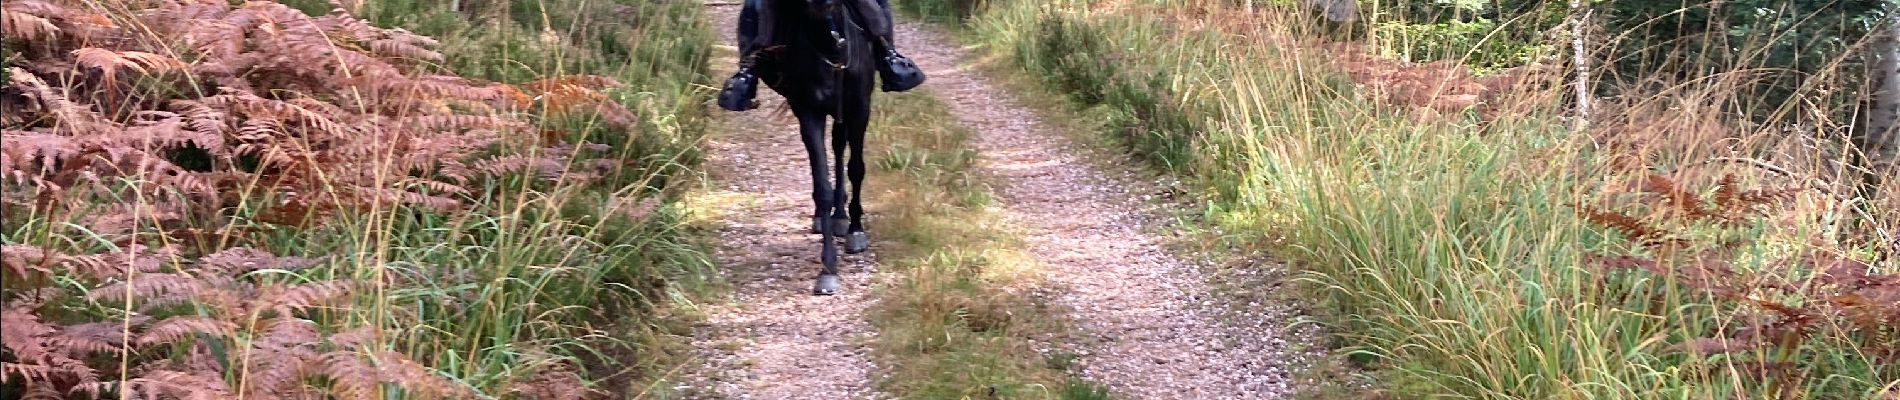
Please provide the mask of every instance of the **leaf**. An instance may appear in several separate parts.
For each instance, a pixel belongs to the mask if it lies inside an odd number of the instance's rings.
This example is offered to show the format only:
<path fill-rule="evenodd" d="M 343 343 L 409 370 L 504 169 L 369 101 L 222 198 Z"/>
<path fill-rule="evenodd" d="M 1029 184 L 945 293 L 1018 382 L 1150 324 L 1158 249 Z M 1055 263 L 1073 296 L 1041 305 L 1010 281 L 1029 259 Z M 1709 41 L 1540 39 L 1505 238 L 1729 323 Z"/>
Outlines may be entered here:
<path fill-rule="evenodd" d="M 179 316 L 166 319 L 153 325 L 140 335 L 136 341 L 139 345 L 146 346 L 158 344 L 174 343 L 192 334 L 204 334 L 216 339 L 226 338 L 232 336 L 236 330 L 235 324 L 203 316 Z"/>
<path fill-rule="evenodd" d="M 0 33 L 9 38 L 17 38 L 29 40 L 39 39 L 43 36 L 56 36 L 60 30 L 47 18 L 0 8 Z"/>
<path fill-rule="evenodd" d="M 1860 287 L 1871 283 L 1869 272 L 1873 269 L 1871 265 L 1854 260 L 1842 258 L 1830 262 L 1817 278 L 1822 282 L 1835 285 L 1854 287 Z"/>

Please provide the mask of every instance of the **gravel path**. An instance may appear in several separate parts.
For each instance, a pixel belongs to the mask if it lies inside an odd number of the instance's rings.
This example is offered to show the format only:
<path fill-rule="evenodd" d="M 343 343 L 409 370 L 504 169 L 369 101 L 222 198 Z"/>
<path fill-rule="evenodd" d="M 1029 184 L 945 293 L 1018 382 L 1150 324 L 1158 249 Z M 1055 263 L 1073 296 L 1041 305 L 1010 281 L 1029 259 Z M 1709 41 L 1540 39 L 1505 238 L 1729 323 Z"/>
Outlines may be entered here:
<path fill-rule="evenodd" d="M 1119 399 L 1277 399 L 1288 394 L 1289 382 L 1277 314 L 1266 307 L 1237 307 L 1212 299 L 1204 270 L 1162 249 L 1165 238 L 1145 233 L 1163 226 L 1137 197 L 1153 186 L 1125 170 L 1092 164 L 1066 135 L 1046 129 L 1034 112 L 979 75 L 961 68 L 969 50 L 942 34 L 913 23 L 899 23 L 900 47 L 930 73 L 929 90 L 940 96 L 967 125 L 975 129 L 985 171 L 1000 181 L 1000 203 L 1013 224 L 1026 228 L 1026 239 L 1049 274 L 1051 298 L 1071 310 L 1080 338 L 1057 346 L 1077 354 L 1083 378 L 1108 386 Z M 674 394 L 687 398 L 774 399 L 840 399 L 889 398 L 874 389 L 872 358 L 864 342 L 877 335 L 863 315 L 877 280 L 875 251 L 844 258 L 844 288 L 838 296 L 820 297 L 807 294 L 816 272 L 816 235 L 806 234 L 809 182 L 793 119 L 775 111 L 782 100 L 762 88 L 760 110 L 726 114 L 726 123 L 707 148 L 715 186 L 700 195 L 723 221 L 716 256 L 736 288 L 731 302 L 707 307 L 707 324 L 693 340 L 704 361 L 675 383 Z M 738 6 L 709 7 L 715 28 L 729 44 Z M 733 67 L 730 58 L 713 61 L 720 78 Z"/>
<path fill-rule="evenodd" d="M 1163 224 L 1137 198 L 1161 188 L 1154 182 L 1143 182 L 1125 168 L 1106 168 L 1079 156 L 1085 152 L 1064 134 L 1046 129 L 1035 112 L 983 77 L 957 65 L 970 55 L 942 34 L 913 23 L 899 24 L 905 51 L 930 73 L 929 85 L 978 136 L 976 142 L 985 172 L 1001 179 L 1000 199 L 1011 223 L 1027 229 L 1025 237 L 1056 288 L 1055 300 L 1073 310 L 1071 315 L 1084 339 L 1077 352 L 1085 379 L 1109 386 L 1115 396 L 1128 399 L 1270 399 L 1287 397 L 1290 379 L 1283 357 L 1278 312 L 1264 307 L 1232 307 L 1211 297 L 1203 269 L 1170 254 L 1161 247 L 1167 238 L 1146 233 Z"/>
<path fill-rule="evenodd" d="M 703 361 L 672 385 L 676 396 L 691 399 L 877 399 L 890 398 L 875 391 L 871 373 L 875 370 L 866 343 L 875 331 L 862 314 L 871 304 L 877 270 L 875 249 L 856 255 L 841 254 L 842 290 L 835 296 L 812 296 L 810 291 L 818 270 L 818 235 L 807 233 L 811 203 L 807 157 L 798 138 L 797 123 L 787 112 L 776 112 L 784 100 L 768 89 L 760 87 L 761 108 L 743 113 L 712 111 L 727 118 L 708 143 L 707 168 L 714 184 L 696 196 L 721 220 L 714 257 L 734 289 L 729 302 L 705 307 L 707 321 L 692 341 Z M 725 44 L 735 43 L 732 30 L 740 7 L 714 6 L 707 9 Z M 713 61 L 717 76 L 722 78 L 734 68 L 733 58 Z"/>

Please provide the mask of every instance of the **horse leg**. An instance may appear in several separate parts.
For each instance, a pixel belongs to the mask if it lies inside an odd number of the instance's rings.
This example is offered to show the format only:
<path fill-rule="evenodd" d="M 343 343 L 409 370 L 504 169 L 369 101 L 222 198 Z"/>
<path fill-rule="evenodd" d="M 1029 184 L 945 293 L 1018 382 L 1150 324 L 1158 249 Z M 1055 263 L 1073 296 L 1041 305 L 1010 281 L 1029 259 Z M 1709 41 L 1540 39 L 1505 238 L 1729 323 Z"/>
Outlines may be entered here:
<path fill-rule="evenodd" d="M 844 115 L 839 118 L 833 132 L 834 140 L 843 142 L 849 153 L 842 151 L 836 152 L 841 159 L 848 157 L 848 176 L 851 194 L 849 198 L 849 226 L 847 227 L 845 251 L 852 254 L 860 253 L 868 249 L 868 236 L 865 231 L 863 222 L 864 210 L 862 203 L 862 187 L 866 172 L 866 164 L 863 158 L 863 151 L 870 112 L 868 98 L 846 109 Z M 841 188 L 845 181 L 840 180 Z M 867 89 L 864 94 L 869 94 Z"/>
<path fill-rule="evenodd" d="M 825 234 L 831 210 L 834 206 L 831 197 L 832 193 L 825 174 L 826 166 L 824 149 L 822 143 L 826 119 L 823 113 L 811 112 L 815 115 L 808 118 L 805 114 L 796 113 L 801 129 L 801 138 L 804 142 L 813 169 L 812 194 L 813 210 L 811 216 L 811 224 L 808 232 L 814 234 Z"/>
<path fill-rule="evenodd" d="M 846 169 L 847 161 L 845 156 L 846 144 L 838 135 L 842 124 L 834 122 L 833 127 L 832 145 L 833 155 L 835 157 L 833 175 L 835 184 L 833 188 L 834 192 L 833 203 L 834 207 L 831 216 L 832 234 L 840 237 L 845 236 L 849 222 L 846 205 Z"/>
<path fill-rule="evenodd" d="M 813 197 L 820 210 L 815 215 L 821 218 L 828 215 L 827 206 L 835 207 L 834 191 L 830 177 L 827 173 L 826 152 L 824 142 L 826 117 L 823 113 L 806 111 L 795 111 L 800 127 L 801 138 L 808 155 L 814 184 Z M 834 295 L 840 286 L 838 275 L 839 257 L 830 224 L 818 224 L 821 235 L 821 252 L 820 256 L 823 266 L 813 290 L 814 295 Z"/>
<path fill-rule="evenodd" d="M 830 226 L 829 237 L 840 237 L 845 236 L 848 222 L 844 204 L 846 200 L 845 191 L 845 179 L 844 174 L 846 163 L 843 146 L 844 142 L 840 141 L 837 135 L 840 127 L 834 116 L 832 139 L 832 155 L 834 159 L 833 181 L 832 191 L 833 189 L 832 203 L 827 205 Z"/>

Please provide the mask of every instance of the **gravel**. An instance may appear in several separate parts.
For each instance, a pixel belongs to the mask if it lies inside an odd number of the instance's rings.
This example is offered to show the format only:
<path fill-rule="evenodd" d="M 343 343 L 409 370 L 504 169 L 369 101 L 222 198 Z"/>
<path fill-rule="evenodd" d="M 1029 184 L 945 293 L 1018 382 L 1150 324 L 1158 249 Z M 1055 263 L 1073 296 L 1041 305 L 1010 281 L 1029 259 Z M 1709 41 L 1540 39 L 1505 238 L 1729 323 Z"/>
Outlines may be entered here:
<path fill-rule="evenodd" d="M 1165 184 L 1142 180 L 1127 169 L 1088 160 L 1083 146 L 1046 127 L 1035 112 L 984 78 L 961 67 L 969 52 L 943 34 L 906 21 L 898 26 L 900 47 L 931 75 L 925 89 L 937 95 L 976 133 L 984 171 L 999 181 L 999 203 L 1047 270 L 1047 286 L 1024 295 L 1041 296 L 1070 310 L 1076 337 L 1054 339 L 1042 350 L 1077 354 L 1076 367 L 1084 378 L 1107 386 L 1116 397 L 1131 399 L 1274 399 L 1286 397 L 1293 381 L 1282 333 L 1286 306 L 1237 305 L 1213 292 L 1208 270 L 1163 248 L 1170 238 L 1150 232 L 1170 231 L 1148 198 Z M 816 272 L 817 237 L 807 233 L 810 183 L 794 120 L 777 109 L 782 100 L 768 90 L 760 90 L 762 108 L 744 113 L 727 113 L 723 130 L 710 140 L 708 169 L 714 176 L 706 195 L 728 200 L 712 206 L 724 220 L 715 256 L 735 287 L 730 302 L 706 307 L 707 320 L 693 340 L 701 358 L 669 387 L 683 398 L 776 399 L 879 399 L 891 397 L 875 391 L 873 359 L 865 343 L 877 334 L 863 316 L 878 280 L 875 251 L 845 257 L 843 290 L 836 296 L 810 296 L 808 291 Z M 709 7 L 714 27 L 729 44 L 738 8 Z M 716 68 L 730 72 L 731 58 L 713 61 Z"/>
<path fill-rule="evenodd" d="M 1083 378 L 1108 386 L 1114 396 L 1131 399 L 1274 399 L 1287 397 L 1292 379 L 1284 353 L 1282 308 L 1233 306 L 1211 292 L 1205 269 L 1163 249 L 1169 238 L 1148 232 L 1170 231 L 1144 200 L 1155 193 L 1130 189 L 1161 189 L 1167 183 L 1140 180 L 1126 168 L 1115 168 L 1086 160 L 1084 147 L 1042 123 L 1036 113 L 1005 91 L 956 63 L 969 58 L 968 49 L 955 45 L 942 34 L 910 22 L 899 25 L 899 37 L 909 46 L 901 48 L 931 74 L 928 85 L 977 136 L 982 169 L 1002 182 L 998 196 L 1010 223 L 1026 230 L 1025 239 L 1046 270 L 1055 290 L 1041 291 L 1068 308 L 1082 339 L 1065 350 L 1077 355 Z"/>

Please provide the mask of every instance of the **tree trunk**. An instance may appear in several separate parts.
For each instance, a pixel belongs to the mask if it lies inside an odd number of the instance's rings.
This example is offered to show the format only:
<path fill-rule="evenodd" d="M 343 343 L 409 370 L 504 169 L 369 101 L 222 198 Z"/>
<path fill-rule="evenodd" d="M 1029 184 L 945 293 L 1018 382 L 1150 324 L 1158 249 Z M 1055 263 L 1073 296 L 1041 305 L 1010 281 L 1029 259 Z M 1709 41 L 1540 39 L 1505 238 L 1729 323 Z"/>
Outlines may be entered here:
<path fill-rule="evenodd" d="M 1870 47 L 1874 53 L 1870 70 L 1867 121 L 1856 139 L 1859 148 L 1868 159 L 1868 166 L 1878 178 L 1892 172 L 1900 164 L 1900 117 L 1900 13 L 1891 13 L 1875 44 Z"/>
<path fill-rule="evenodd" d="M 1309 6 L 1320 11 L 1323 17 L 1330 21 L 1338 23 L 1353 22 L 1358 20 L 1359 9 L 1355 0 L 1305 0 L 1304 2 Z M 1250 15 L 1253 9 L 1253 2 L 1249 0 L 1246 4 Z"/>
<path fill-rule="evenodd" d="M 1588 126 L 1591 114 L 1590 61 L 1586 38 L 1587 24 L 1590 18 L 1587 0 L 1570 0 L 1569 13 L 1571 32 L 1571 42 L 1574 72 L 1574 94 L 1576 101 L 1575 129 L 1580 132 Z"/>
<path fill-rule="evenodd" d="M 1890 10 L 1885 25 L 1875 30 L 1873 42 L 1869 48 L 1869 65 L 1862 119 L 1852 133 L 1856 150 L 1851 158 L 1860 169 L 1858 193 L 1865 201 L 1859 203 L 1864 215 L 1877 219 L 1879 211 L 1870 208 L 1883 195 L 1878 192 L 1885 181 L 1900 173 L 1900 9 Z M 1892 241 L 1884 252 L 1886 257 L 1893 257 L 1900 253 L 1900 239 L 1889 236 L 1884 240 Z M 1875 232 L 1885 232 L 1880 220 L 1861 222 L 1871 225 Z M 1853 229 L 1841 231 L 1842 235 L 1852 235 Z"/>

